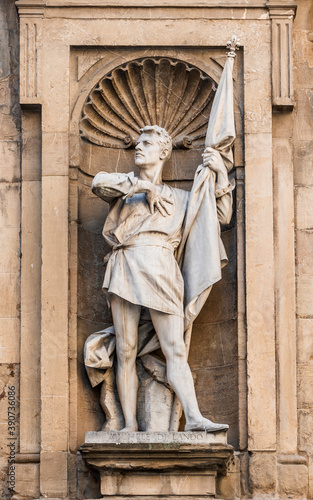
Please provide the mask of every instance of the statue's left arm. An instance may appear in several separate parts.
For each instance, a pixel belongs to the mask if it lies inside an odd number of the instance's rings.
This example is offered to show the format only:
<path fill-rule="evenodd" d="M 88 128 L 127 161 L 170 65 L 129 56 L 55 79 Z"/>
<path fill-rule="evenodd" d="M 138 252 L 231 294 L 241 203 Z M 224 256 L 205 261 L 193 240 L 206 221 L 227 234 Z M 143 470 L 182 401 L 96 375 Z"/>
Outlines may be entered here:
<path fill-rule="evenodd" d="M 212 148 L 206 148 L 206 149 L 203 155 L 203 165 L 208 168 L 209 168 L 215 173 L 216 177 L 215 191 L 217 212 L 219 222 L 222 224 L 229 224 L 232 214 L 232 191 L 235 185 L 229 182 L 227 169 L 219 152 Z"/>

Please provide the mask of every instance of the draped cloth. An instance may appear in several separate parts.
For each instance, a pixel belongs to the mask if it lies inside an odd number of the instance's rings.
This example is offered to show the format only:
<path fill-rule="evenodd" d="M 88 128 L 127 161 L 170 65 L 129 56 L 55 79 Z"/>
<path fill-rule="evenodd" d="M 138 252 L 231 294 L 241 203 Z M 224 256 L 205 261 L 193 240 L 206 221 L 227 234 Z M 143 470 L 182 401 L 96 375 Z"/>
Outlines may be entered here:
<path fill-rule="evenodd" d="M 184 228 L 183 237 L 178 252 L 178 261 L 181 267 L 185 285 L 185 343 L 188 356 L 191 338 L 192 325 L 207 299 L 214 283 L 221 279 L 221 270 L 227 263 L 227 256 L 220 235 L 220 227 L 217 214 L 215 191 L 215 173 L 201 165 L 197 169 L 190 197 Z M 232 146 L 236 137 L 235 130 L 233 99 L 233 81 L 232 74 L 234 58 L 230 55 L 227 59 L 213 103 L 205 141 L 205 149 L 209 147 L 218 150 L 228 171 L 232 168 L 233 164 Z M 182 410 L 179 400 L 175 396 L 170 425 L 170 431 L 177 431 Z"/>
<path fill-rule="evenodd" d="M 205 148 L 211 147 L 217 150 L 221 155 L 229 172 L 233 165 L 233 157 L 232 146 L 236 137 L 234 115 L 233 90 L 233 76 L 232 76 L 234 60 L 234 55 L 232 56 L 229 52 L 213 103 L 209 120 L 205 143 Z"/>
<path fill-rule="evenodd" d="M 185 330 L 193 322 L 201 310 L 210 292 L 212 285 L 221 279 L 221 268 L 227 264 L 227 256 L 220 235 L 220 226 L 217 216 L 215 189 L 215 173 L 201 164 L 197 169 L 191 192 L 184 226 L 183 237 L 179 247 L 177 259 L 182 271 L 185 285 Z M 236 136 L 235 131 L 233 100 L 233 85 L 232 74 L 234 58 L 228 56 L 212 106 L 205 142 L 205 148 L 210 147 L 216 149 L 221 155 L 228 170 L 232 169 L 233 163 L 232 146 Z"/>
<path fill-rule="evenodd" d="M 177 249 L 176 258 L 181 270 L 184 281 L 184 298 L 185 340 L 189 346 L 192 324 L 201 310 L 211 290 L 213 284 L 221 279 L 221 269 L 227 262 L 227 256 L 220 235 L 220 226 L 217 213 L 215 189 L 215 173 L 201 164 L 197 169 L 189 199 L 184 222 L 181 241 Z M 232 78 L 233 58 L 228 56 L 213 103 L 204 147 L 211 147 L 219 151 L 228 170 L 232 168 L 233 162 L 232 145 L 235 138 L 235 133 L 233 103 L 233 85 Z M 85 343 L 84 352 L 85 365 L 92 387 L 102 382 L 105 377 L 105 370 L 112 366 L 115 347 L 114 327 L 110 327 L 90 336 Z M 139 330 L 139 338 L 142 334 L 147 340 L 146 344 L 137 355 L 142 356 L 158 348 L 159 344 L 151 323 L 140 325 Z M 176 429 L 180 413 L 177 401 L 174 405 L 171 431 Z"/>

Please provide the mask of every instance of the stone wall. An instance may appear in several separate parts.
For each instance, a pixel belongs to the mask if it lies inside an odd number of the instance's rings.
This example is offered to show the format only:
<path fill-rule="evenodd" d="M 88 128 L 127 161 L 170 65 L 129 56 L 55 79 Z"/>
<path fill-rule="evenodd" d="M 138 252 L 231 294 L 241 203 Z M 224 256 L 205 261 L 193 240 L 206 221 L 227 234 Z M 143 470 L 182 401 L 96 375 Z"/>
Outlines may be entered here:
<path fill-rule="evenodd" d="M 313 387 L 313 245 L 313 5 L 311 1 L 302 0 L 298 5 L 297 16 L 295 20 L 294 43 L 295 77 L 295 108 L 289 133 L 292 138 L 294 169 L 296 265 L 297 295 L 296 307 L 297 321 L 297 364 L 298 440 L 299 452 L 307 458 L 309 477 L 302 494 L 308 494 L 308 498 L 313 498 Z"/>
<path fill-rule="evenodd" d="M 276 260 L 276 319 L 277 373 L 277 453 L 251 453 L 249 460 L 249 483 L 250 496 L 269 494 L 272 498 L 275 492 L 281 498 L 313 498 L 312 455 L 313 444 L 312 437 L 313 414 L 312 379 L 313 329 L 312 317 L 313 267 L 312 261 L 313 253 L 312 215 L 313 197 L 312 183 L 313 137 L 313 6 L 311 1 L 299 1 L 294 26 L 293 42 L 294 46 L 294 110 L 276 109 L 273 114 L 273 183 L 275 200 L 274 207 L 274 240 Z M 287 371 L 292 370 L 292 358 L 296 354 L 297 378 L 296 387 L 288 392 L 290 398 L 295 390 L 297 394 L 297 420 L 294 424 L 292 432 L 286 435 L 285 430 L 286 417 L 290 412 L 290 400 L 283 387 Z M 293 307 L 291 298 L 294 285 L 294 265 L 290 260 L 283 270 L 277 260 L 282 258 L 281 248 L 291 248 L 295 245 L 296 300 L 294 313 L 296 322 L 294 326 L 293 321 L 286 322 L 281 314 L 286 308 Z M 297 347 L 289 343 L 289 350 L 283 351 L 282 344 L 296 326 L 296 335 Z M 291 186 L 294 191 L 294 204 L 290 194 Z M 278 200 L 282 201 L 282 207 L 277 204 Z M 294 232 L 290 233 L 290 227 L 294 227 Z M 297 428 L 297 435 L 292 436 Z"/>
<path fill-rule="evenodd" d="M 41 476 L 42 494 L 66 497 L 74 500 L 99 497 L 97 477 L 88 470 L 77 454 L 77 435 L 82 434 L 81 417 L 86 425 L 102 420 L 96 396 L 84 391 L 84 385 L 88 383 L 81 362 L 82 340 L 75 336 L 82 324 L 75 325 L 75 307 L 61 299 L 67 295 L 67 262 L 59 248 L 68 249 L 65 240 L 55 246 L 55 236 L 47 231 L 42 237 L 56 249 L 57 274 L 44 276 L 55 286 L 62 284 L 60 303 L 55 292 L 51 300 L 62 308 L 62 321 L 56 317 L 53 346 L 50 335 L 50 308 L 44 310 L 43 345 L 44 358 L 41 365 L 42 385 L 40 389 L 40 352 L 41 182 L 43 178 L 45 193 L 62 181 L 62 206 L 58 208 L 63 218 L 61 227 L 56 210 L 55 222 L 63 236 L 67 220 L 67 122 L 60 125 L 62 118 L 61 110 L 57 125 L 44 131 L 44 158 L 46 165 L 43 177 L 41 173 L 41 119 L 40 106 L 29 108 L 26 95 L 22 112 L 18 91 L 18 17 L 14 0 L 0 0 L 0 110 L 1 126 L 0 149 L 1 230 L 0 277 L 0 426 L 2 439 L 0 446 L 0 499 L 7 500 L 11 495 L 7 487 L 8 457 L 8 387 L 15 386 L 16 396 L 16 451 L 22 451 L 25 463 L 19 463 L 18 493 L 26 498 L 39 498 L 39 473 L 40 433 L 43 441 Z M 236 425 L 239 417 L 239 435 L 232 438 L 238 454 L 227 478 L 219 478 L 218 489 L 221 498 L 313 498 L 313 263 L 313 0 L 299 0 L 294 26 L 294 109 L 274 109 L 272 120 L 274 227 L 273 232 L 275 275 L 275 335 L 270 331 L 272 352 L 276 352 L 276 398 L 271 400 L 272 408 L 264 407 L 265 413 L 276 409 L 277 425 L 273 420 L 262 422 L 262 401 L 266 401 L 275 381 L 275 372 L 269 382 L 250 368 L 248 379 L 245 374 L 246 348 L 244 332 L 233 344 L 229 343 L 229 363 L 226 355 L 221 366 L 223 370 L 238 371 L 239 394 L 232 393 L 232 397 L 239 398 L 239 415 L 233 414 Z M 255 185 L 259 182 L 252 169 L 247 173 L 246 186 L 252 194 L 248 200 L 248 229 L 262 227 L 262 204 L 267 207 L 267 198 L 258 202 L 258 218 L 250 217 Z M 21 379 L 24 396 L 21 403 L 23 427 L 19 435 L 19 370 L 21 329 L 23 333 L 21 355 L 25 362 Z M 67 49 L 63 44 L 56 17 L 49 36 L 56 35 L 61 60 L 68 61 Z M 247 148 L 258 132 L 269 133 L 266 122 L 259 121 L 259 131 L 247 123 Z M 259 351 L 250 341 L 249 354 L 256 367 L 269 353 Z M 70 308 L 70 347 L 64 346 L 62 324 Z M 62 79 L 68 85 L 68 75 L 55 76 L 51 73 L 51 103 Z M 69 414 L 65 403 L 57 419 L 47 419 L 57 408 L 57 400 L 62 396 L 69 404 Z M 23 260 L 22 291 L 20 265 L 20 217 L 24 217 L 22 237 Z M 238 191 L 243 189 L 244 164 L 240 162 L 237 177 Z M 245 315 L 245 300 L 240 295 L 237 299 L 239 319 Z M 70 280 L 75 286 L 75 251 L 72 247 Z M 214 346 L 206 345 L 202 352 L 209 372 L 212 366 L 207 353 Z M 203 383 L 199 384 L 204 393 L 200 397 L 203 406 L 211 396 Z M 71 197 L 76 200 L 77 178 L 72 178 Z M 40 423 L 40 390 L 43 395 L 44 422 Z M 194 339 L 201 344 L 201 324 L 199 320 Z M 45 246 L 44 264 L 55 255 Z M 289 386 L 290 373 L 297 369 L 295 386 Z M 20 155 L 23 150 L 23 192 L 21 188 Z M 242 17 L 239 22 L 242 28 L 256 22 Z M 62 388 L 54 374 L 59 371 L 65 375 Z M 42 207 L 47 221 L 54 206 Z M 51 356 L 57 357 L 61 348 L 60 365 L 53 365 Z M 237 230 L 243 230 L 242 217 L 237 214 Z M 197 367 L 196 349 L 191 351 L 191 362 Z M 272 435 L 272 447 L 266 439 L 267 425 Z M 71 215 L 71 232 L 75 232 L 77 220 Z M 56 141 L 53 149 L 49 148 L 52 132 Z M 91 410 L 90 418 L 81 413 L 81 400 L 86 414 Z M 249 287 L 253 286 L 252 272 L 247 279 Z M 24 132 L 22 149 L 20 138 L 22 123 Z M 297 411 L 293 411 L 293 399 L 296 395 Z M 50 298 L 48 291 L 43 287 L 43 297 Z M 293 296 L 296 276 L 296 304 Z M 266 146 L 260 144 L 260 153 L 264 153 Z M 233 232 L 231 238 L 231 245 L 236 246 Z M 259 173 L 261 179 L 264 171 L 261 163 Z M 237 382 L 237 375 L 232 375 L 232 383 Z M 258 301 L 257 293 L 254 297 L 254 308 Z M 81 35 L 77 30 L 76 46 Z M 20 307 L 22 307 L 22 324 L 20 324 Z M 67 375 L 67 358 L 71 375 Z M 87 45 L 89 34 L 83 34 Z M 256 114 L 259 105 L 256 92 Z M 85 291 L 80 289 L 78 301 Z M 259 321 L 256 314 L 250 321 Z M 50 435 L 50 428 L 59 436 Z M 249 302 L 250 314 L 255 313 Z M 238 348 L 238 360 L 233 354 Z M 176 17 L 174 7 L 170 16 Z M 70 397 L 67 387 L 71 381 Z M 51 54 L 47 43 L 46 54 Z M 258 434 L 257 425 L 263 430 Z M 71 206 L 71 214 L 77 210 Z M 246 405 L 247 383 L 249 387 Z"/>
<path fill-rule="evenodd" d="M 9 387 L 15 386 L 16 396 L 16 423 L 18 423 L 19 373 L 19 346 L 20 278 L 20 140 L 20 129 L 21 125 L 18 89 L 18 17 L 13 0 L 1 0 L 0 5 L 0 125 L 1 132 L 0 143 L 0 216 L 1 238 L 0 269 L 0 288 L 1 292 L 0 307 L 0 430 L 1 434 L 0 453 L 0 497 L 4 500 L 10 497 L 7 485 L 8 462 L 10 450 L 8 438 L 18 437 L 18 426 L 14 431 L 14 436 L 9 434 L 8 423 L 8 398 Z M 18 440 L 13 440 L 12 453 L 16 452 L 18 448 Z"/>

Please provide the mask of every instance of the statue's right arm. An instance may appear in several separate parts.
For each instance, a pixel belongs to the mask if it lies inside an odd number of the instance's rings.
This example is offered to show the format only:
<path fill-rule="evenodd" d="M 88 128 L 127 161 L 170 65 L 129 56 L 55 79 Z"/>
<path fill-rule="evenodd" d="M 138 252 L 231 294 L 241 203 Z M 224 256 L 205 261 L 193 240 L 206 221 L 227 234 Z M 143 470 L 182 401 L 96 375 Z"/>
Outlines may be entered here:
<path fill-rule="evenodd" d="M 92 184 L 92 192 L 105 201 L 110 203 L 117 198 L 126 196 L 133 188 L 133 182 L 134 176 L 133 174 L 113 173 L 99 172 L 94 178 Z"/>
<path fill-rule="evenodd" d="M 124 198 L 131 197 L 136 193 L 145 193 L 150 210 L 153 215 L 156 208 L 164 217 L 170 214 L 169 205 L 173 204 L 172 200 L 163 195 L 163 185 L 157 185 L 149 181 L 140 179 L 134 176 L 133 172 L 128 174 L 99 172 L 94 178 L 92 184 L 92 192 L 105 201 L 111 203 L 116 199 L 122 197 Z"/>

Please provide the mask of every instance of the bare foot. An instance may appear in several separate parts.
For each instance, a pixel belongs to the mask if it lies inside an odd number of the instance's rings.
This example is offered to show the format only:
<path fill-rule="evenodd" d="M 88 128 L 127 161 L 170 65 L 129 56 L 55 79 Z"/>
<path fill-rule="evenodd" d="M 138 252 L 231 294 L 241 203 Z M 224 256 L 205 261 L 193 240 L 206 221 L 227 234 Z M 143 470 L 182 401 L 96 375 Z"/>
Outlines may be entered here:
<path fill-rule="evenodd" d="M 118 432 L 137 432 L 138 430 L 138 426 L 127 426 L 129 427 L 125 427 Z"/>
<path fill-rule="evenodd" d="M 100 431 L 105 432 L 118 432 L 119 426 L 119 422 L 113 421 L 113 419 L 110 419 L 105 422 L 100 430 Z"/>
<path fill-rule="evenodd" d="M 196 422 L 191 422 L 187 423 L 185 427 L 185 431 L 197 431 L 216 432 L 228 430 L 229 426 L 230 425 L 224 424 L 215 423 L 206 418 L 202 417 L 202 419 Z"/>

